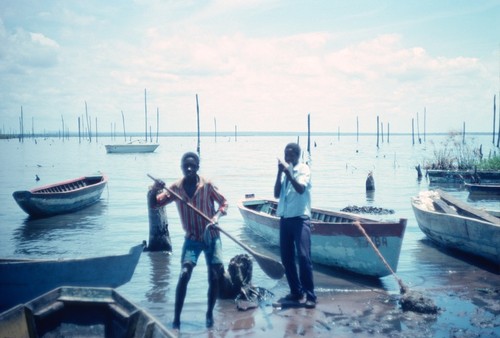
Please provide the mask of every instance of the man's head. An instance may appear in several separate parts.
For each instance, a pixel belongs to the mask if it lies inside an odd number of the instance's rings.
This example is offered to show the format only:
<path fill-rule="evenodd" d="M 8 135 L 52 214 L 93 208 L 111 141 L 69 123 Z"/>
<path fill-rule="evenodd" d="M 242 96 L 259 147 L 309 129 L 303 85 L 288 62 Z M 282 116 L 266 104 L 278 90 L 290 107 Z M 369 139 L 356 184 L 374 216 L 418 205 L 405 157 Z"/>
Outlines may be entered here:
<path fill-rule="evenodd" d="M 284 153 L 285 158 L 285 162 L 294 164 L 295 165 L 297 164 L 300 157 L 301 150 L 299 145 L 296 143 L 290 143 L 286 145 Z"/>
<path fill-rule="evenodd" d="M 181 168 L 183 172 L 185 177 L 192 177 L 196 176 L 196 174 L 199 168 L 199 164 L 200 162 L 199 158 L 197 154 L 193 152 L 187 152 L 182 156 L 181 161 Z"/>

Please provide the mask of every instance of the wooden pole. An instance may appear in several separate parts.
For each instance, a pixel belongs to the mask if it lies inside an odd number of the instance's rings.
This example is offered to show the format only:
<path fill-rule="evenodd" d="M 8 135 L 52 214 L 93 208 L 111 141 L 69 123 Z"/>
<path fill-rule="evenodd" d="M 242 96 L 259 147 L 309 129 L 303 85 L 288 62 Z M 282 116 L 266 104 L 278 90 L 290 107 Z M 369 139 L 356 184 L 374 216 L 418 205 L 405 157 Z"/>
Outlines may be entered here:
<path fill-rule="evenodd" d="M 391 124 L 387 123 L 387 143 L 391 142 L 390 141 L 389 139 L 390 131 L 389 133 L 390 129 L 390 125 Z"/>
<path fill-rule="evenodd" d="M 426 109 L 424 106 L 424 144 L 426 141 Z"/>
<path fill-rule="evenodd" d="M 310 156 L 311 151 L 310 153 L 310 114 L 308 114 L 307 123 L 308 123 L 307 127 L 308 125 L 308 132 L 307 147 L 307 151 Z"/>
<path fill-rule="evenodd" d="M 65 131 L 64 120 L 63 116 L 61 113 L 62 127 L 62 139 L 64 143 L 64 129 Z"/>
<path fill-rule="evenodd" d="M 492 139 L 492 143 L 495 144 L 495 138 L 496 120 L 496 95 L 494 95 L 493 106 L 493 124 Z M 500 135 L 499 136 L 500 138 Z"/>
<path fill-rule="evenodd" d="M 417 111 L 417 136 L 419 143 L 420 145 L 421 143 L 420 133 L 419 126 L 419 114 Z"/>
<path fill-rule="evenodd" d="M 198 94 L 196 94 L 196 101 L 197 119 L 197 152 L 200 157 L 200 126 L 199 111 Z"/>
<path fill-rule="evenodd" d="M 147 93 L 145 88 L 144 91 L 144 96 L 145 114 L 145 141 L 147 142 L 148 137 L 147 122 Z"/>
<path fill-rule="evenodd" d="M 160 142 L 159 141 L 158 139 L 159 137 L 159 109 L 157 106 L 157 123 L 156 138 L 156 143 Z"/>
<path fill-rule="evenodd" d="M 357 130 L 356 134 L 357 138 L 357 142 L 359 142 L 359 118 L 357 115 L 356 120 L 356 129 L 357 127 L 356 131 Z"/>
<path fill-rule="evenodd" d="M 462 143 L 465 144 L 465 132 L 466 134 L 465 129 L 465 120 L 463 123 L 463 130 L 462 139 Z"/>
<path fill-rule="evenodd" d="M 89 141 L 90 143 L 92 139 L 91 134 L 90 119 L 89 121 L 88 110 L 87 103 L 85 100 L 85 112 L 86 116 L 87 130 L 87 135 L 89 139 Z"/>
<path fill-rule="evenodd" d="M 414 130 L 414 118 L 412 118 L 412 145 L 416 144 L 415 143 Z"/>
<path fill-rule="evenodd" d="M 24 124 L 23 109 L 21 105 L 21 110 L 20 127 L 21 141 L 24 142 Z"/>
<path fill-rule="evenodd" d="M 381 140 L 383 144 L 384 142 L 384 132 L 383 127 L 383 123 L 381 120 L 380 125 L 380 129 L 381 127 L 380 131 L 381 135 Z"/>
<path fill-rule="evenodd" d="M 498 147 L 496 148 L 500 147 L 500 103 L 499 106 L 499 110 L 498 127 L 498 134 L 496 147 Z M 500 100 L 500 94 L 499 96 L 499 102 Z"/>
<path fill-rule="evenodd" d="M 124 140 L 126 143 L 127 138 L 126 140 L 126 135 L 125 120 L 123 110 L 121 112 L 122 118 L 123 132 Z"/>
<path fill-rule="evenodd" d="M 235 136 L 235 142 L 237 142 L 237 136 L 238 138 L 237 134 L 238 135 L 237 129 L 237 125 L 235 125 L 235 133 L 234 138 Z"/>

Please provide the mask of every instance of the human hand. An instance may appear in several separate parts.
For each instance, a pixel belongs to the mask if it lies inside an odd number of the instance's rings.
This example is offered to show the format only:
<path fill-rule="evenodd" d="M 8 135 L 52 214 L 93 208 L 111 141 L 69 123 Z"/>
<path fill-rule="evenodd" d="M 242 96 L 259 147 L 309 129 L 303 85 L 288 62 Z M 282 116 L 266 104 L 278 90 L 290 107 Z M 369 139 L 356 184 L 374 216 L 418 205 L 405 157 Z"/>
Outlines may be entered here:
<path fill-rule="evenodd" d="M 162 180 L 158 179 L 155 179 L 153 187 L 153 189 L 157 191 L 162 190 L 165 188 L 165 184 Z"/>
<path fill-rule="evenodd" d="M 278 169 L 281 173 L 282 172 L 287 168 L 287 164 L 279 158 L 277 158 L 278 164 Z"/>

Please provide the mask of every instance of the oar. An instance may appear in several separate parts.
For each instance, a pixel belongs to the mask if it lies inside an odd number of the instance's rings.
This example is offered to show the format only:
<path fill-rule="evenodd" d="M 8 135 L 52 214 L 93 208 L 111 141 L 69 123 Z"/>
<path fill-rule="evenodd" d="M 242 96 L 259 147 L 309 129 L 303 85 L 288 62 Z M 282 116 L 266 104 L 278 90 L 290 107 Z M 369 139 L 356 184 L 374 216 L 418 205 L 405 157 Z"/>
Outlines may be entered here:
<path fill-rule="evenodd" d="M 261 268 L 267 275 L 273 279 L 281 279 L 284 274 L 284 269 L 283 265 L 279 262 L 269 257 L 256 252 L 246 245 L 234 237 L 218 226 L 214 224 L 211 225 L 213 226 L 232 240 L 253 256 Z M 164 187 L 167 191 L 180 201 L 184 203 L 190 208 L 203 218 L 210 223 L 212 223 L 211 217 L 209 217 L 200 210 L 190 203 L 182 199 L 178 194 L 167 187 Z M 153 177 L 149 174 L 146 175 L 155 181 L 159 181 Z"/>
<path fill-rule="evenodd" d="M 358 220 L 353 223 L 365 237 L 376 253 L 390 272 L 394 276 L 398 283 L 400 287 L 400 292 L 403 296 L 400 300 L 403 310 L 411 310 L 415 312 L 426 313 L 432 314 L 437 313 L 439 309 L 432 300 L 415 291 L 411 291 L 396 274 L 392 269 L 366 232 Z"/>

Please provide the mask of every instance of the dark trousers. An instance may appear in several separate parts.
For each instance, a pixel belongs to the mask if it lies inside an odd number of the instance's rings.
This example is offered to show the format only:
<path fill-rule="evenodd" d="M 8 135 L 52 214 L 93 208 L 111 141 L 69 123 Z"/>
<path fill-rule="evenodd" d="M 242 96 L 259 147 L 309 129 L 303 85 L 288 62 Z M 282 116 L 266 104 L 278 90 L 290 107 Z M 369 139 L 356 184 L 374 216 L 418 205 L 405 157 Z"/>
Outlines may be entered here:
<path fill-rule="evenodd" d="M 291 218 L 280 218 L 280 247 L 282 264 L 284 265 L 286 277 L 292 294 L 297 295 L 305 294 L 308 300 L 316 301 L 316 296 L 314 292 L 313 271 L 311 256 L 311 242 L 310 219 L 299 217 Z M 299 271 L 297 271 L 296 258 L 297 256 Z"/>

